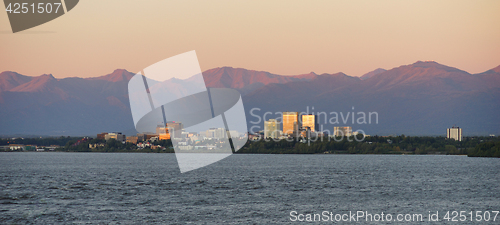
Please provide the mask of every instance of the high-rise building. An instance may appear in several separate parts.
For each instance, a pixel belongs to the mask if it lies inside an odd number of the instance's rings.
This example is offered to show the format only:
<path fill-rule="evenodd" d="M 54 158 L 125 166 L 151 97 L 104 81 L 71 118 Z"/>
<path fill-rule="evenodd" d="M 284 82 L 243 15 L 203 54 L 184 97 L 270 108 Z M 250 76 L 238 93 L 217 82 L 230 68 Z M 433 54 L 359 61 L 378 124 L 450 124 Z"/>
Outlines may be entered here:
<path fill-rule="evenodd" d="M 275 139 L 279 138 L 278 128 L 278 124 L 276 120 L 275 119 L 271 119 L 269 120 L 264 122 L 264 138 L 271 138 Z"/>
<path fill-rule="evenodd" d="M 158 125 L 156 129 L 156 133 L 158 136 L 160 141 L 161 140 L 169 140 L 171 138 L 170 135 L 168 128 L 162 125 Z"/>
<path fill-rule="evenodd" d="M 299 116 L 298 112 L 283 112 L 282 122 L 283 124 L 283 134 L 285 135 L 289 135 L 298 134 L 299 131 L 298 130 L 300 127 Z"/>
<path fill-rule="evenodd" d="M 352 127 L 346 126 L 348 127 L 334 127 L 334 136 L 352 136 Z"/>
<path fill-rule="evenodd" d="M 310 114 L 308 115 L 302 115 L 302 127 L 304 128 L 309 127 L 312 132 L 315 132 L 316 130 L 316 119 L 315 115 Z"/>
<path fill-rule="evenodd" d="M 452 128 L 448 128 L 447 131 L 447 138 L 452 139 L 454 139 L 458 141 L 462 141 L 462 129 L 458 127 L 453 126 Z"/>

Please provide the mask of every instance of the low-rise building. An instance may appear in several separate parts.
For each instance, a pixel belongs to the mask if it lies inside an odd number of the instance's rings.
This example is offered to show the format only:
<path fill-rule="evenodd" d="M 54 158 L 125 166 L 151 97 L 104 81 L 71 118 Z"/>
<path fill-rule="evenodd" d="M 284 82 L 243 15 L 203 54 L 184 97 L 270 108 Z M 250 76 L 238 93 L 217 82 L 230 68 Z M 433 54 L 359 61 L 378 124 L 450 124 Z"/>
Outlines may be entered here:
<path fill-rule="evenodd" d="M 104 140 L 105 139 L 105 135 L 109 133 L 105 132 L 103 133 L 97 134 L 97 138 L 95 139 L 99 139 Z"/>
<path fill-rule="evenodd" d="M 21 151 L 25 150 L 25 145 L 19 144 L 9 144 L 9 146 L 8 146 L 11 151 Z"/>
<path fill-rule="evenodd" d="M 94 149 L 99 147 L 103 147 L 106 145 L 103 143 L 96 143 L 94 144 L 89 144 L 89 148 L 92 149 Z"/>
<path fill-rule="evenodd" d="M 111 139 L 115 139 L 115 140 L 123 142 L 126 141 L 126 136 L 121 133 L 107 133 L 105 136 L 105 140 L 107 141 Z"/>
<path fill-rule="evenodd" d="M 158 134 L 148 133 L 140 133 L 142 134 L 137 134 L 138 140 L 140 142 L 148 141 L 150 138 L 154 137 L 159 136 Z"/>
<path fill-rule="evenodd" d="M 352 136 L 352 127 L 347 126 L 345 127 L 334 127 L 334 136 Z"/>
<path fill-rule="evenodd" d="M 130 136 L 126 137 L 126 142 L 128 143 L 137 144 L 138 140 L 138 137 L 136 136 Z"/>

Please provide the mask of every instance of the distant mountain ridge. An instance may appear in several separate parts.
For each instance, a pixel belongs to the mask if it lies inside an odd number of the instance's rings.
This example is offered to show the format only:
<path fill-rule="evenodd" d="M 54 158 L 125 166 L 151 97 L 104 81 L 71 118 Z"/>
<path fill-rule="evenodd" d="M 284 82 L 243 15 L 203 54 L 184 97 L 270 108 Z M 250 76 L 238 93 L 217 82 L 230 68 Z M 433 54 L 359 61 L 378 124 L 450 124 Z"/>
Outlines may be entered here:
<path fill-rule="evenodd" d="M 269 85 L 255 91 L 245 97 L 245 107 L 253 108 L 258 107 L 261 112 L 292 111 L 297 111 L 301 112 L 314 107 L 316 112 L 377 112 L 380 119 L 378 124 L 337 124 L 336 126 L 352 126 L 354 130 L 361 129 L 372 134 L 443 135 L 446 128 L 456 124 L 464 128 L 464 134 L 469 135 L 488 134 L 500 134 L 500 115 L 496 112 L 500 111 L 500 82 L 491 82 L 500 79 L 500 73 L 493 73 L 473 75 L 461 70 L 439 64 L 435 62 L 418 62 L 413 64 L 400 66 L 373 76 L 364 80 L 351 79 L 351 83 L 336 81 L 337 85 L 332 84 L 323 86 L 321 82 L 311 81 L 307 83 L 303 82 Z M 282 101 L 292 95 L 294 96 L 293 101 Z M 331 132 L 334 124 L 325 124 Z M 299 90 L 303 93 L 294 95 Z"/>
<path fill-rule="evenodd" d="M 287 76 L 272 74 L 268 72 L 249 70 L 240 68 L 224 67 L 207 70 L 203 72 L 203 76 L 208 87 L 221 88 L 223 87 L 228 88 L 233 88 L 238 90 L 244 94 L 251 92 L 266 85 L 274 83 L 285 83 L 297 81 L 305 81 L 310 80 L 318 76 L 314 73 L 291 76 Z"/>
<path fill-rule="evenodd" d="M 87 78 L 85 79 L 98 80 L 103 80 L 112 82 L 127 81 L 131 79 L 135 74 L 127 71 L 128 70 L 122 69 L 117 69 L 110 74 L 98 77 Z"/>
<path fill-rule="evenodd" d="M 26 76 L 13 72 L 9 71 L 5 71 L 0 74 L 0 92 L 3 91 L 8 91 L 11 89 L 28 82 L 32 80 L 34 78 L 32 77 Z"/>
<path fill-rule="evenodd" d="M 373 76 L 381 73 L 386 71 L 388 71 L 382 68 L 377 68 L 377 69 L 367 73 L 361 76 L 360 79 L 365 80 L 372 77 Z"/>
<path fill-rule="evenodd" d="M 265 112 L 300 111 L 314 108 L 315 112 L 374 112 L 378 112 L 380 120 L 378 124 L 323 124 L 329 130 L 333 130 L 333 126 L 352 126 L 354 130 L 362 129 L 371 134 L 441 135 L 447 127 L 456 124 L 464 128 L 464 135 L 487 134 L 500 134 L 500 70 L 500 66 L 477 74 L 470 74 L 465 71 L 430 61 L 412 63 L 388 70 L 378 69 L 359 77 L 354 77 L 341 73 L 319 75 L 314 73 L 291 76 L 278 75 L 267 72 L 227 67 L 215 68 L 202 72 L 207 87 L 223 87 L 234 88 L 242 93 L 249 127 L 258 126 L 263 129 L 262 120 L 257 123 L 255 116 L 263 116 Z M 75 77 L 58 79 L 49 74 L 33 77 L 23 75 L 10 71 L 0 72 L 0 134 L 71 135 L 94 135 L 101 132 L 123 131 L 134 134 L 133 124 L 128 101 L 128 82 L 134 74 L 123 69 L 118 69 L 109 74 L 90 78 L 79 78 Z M 181 81 L 167 81 L 173 84 Z M 261 109 L 250 112 L 254 108 Z"/>

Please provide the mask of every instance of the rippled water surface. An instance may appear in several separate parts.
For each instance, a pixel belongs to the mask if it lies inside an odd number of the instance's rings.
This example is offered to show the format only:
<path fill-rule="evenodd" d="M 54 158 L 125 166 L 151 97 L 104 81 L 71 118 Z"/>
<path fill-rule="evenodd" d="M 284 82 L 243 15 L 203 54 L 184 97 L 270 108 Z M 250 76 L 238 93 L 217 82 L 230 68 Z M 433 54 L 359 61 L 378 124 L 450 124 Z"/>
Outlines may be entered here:
<path fill-rule="evenodd" d="M 376 213 L 422 213 L 426 218 L 429 211 L 445 212 L 455 210 L 500 210 L 500 159 L 486 158 L 470 158 L 463 156 L 405 156 L 377 155 L 233 155 L 219 162 L 197 170 L 180 174 L 174 154 L 104 153 L 0 153 L 0 224 L 23 224 L 27 223 L 44 224 L 90 223 L 99 224 L 139 224 L 143 223 L 178 224 L 192 223 L 207 224 L 264 224 L 291 223 L 290 211 L 306 214 L 327 211 L 342 213 L 360 210 Z M 497 222 L 488 224 L 500 224 L 500 214 Z"/>

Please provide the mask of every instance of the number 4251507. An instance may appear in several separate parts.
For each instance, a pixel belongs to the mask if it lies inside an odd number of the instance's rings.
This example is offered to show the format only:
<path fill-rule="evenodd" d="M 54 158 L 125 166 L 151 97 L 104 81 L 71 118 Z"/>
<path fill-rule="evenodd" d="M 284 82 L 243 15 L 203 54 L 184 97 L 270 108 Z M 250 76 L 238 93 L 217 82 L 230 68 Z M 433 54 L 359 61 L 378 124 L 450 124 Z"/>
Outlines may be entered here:
<path fill-rule="evenodd" d="M 9 13 L 57 13 L 60 8 L 62 3 L 30 3 L 32 4 L 26 3 L 9 3 L 7 7 L 6 6 L 6 11 Z"/>
<path fill-rule="evenodd" d="M 496 221 L 497 216 L 499 213 L 499 211 L 475 211 L 475 215 L 472 211 L 459 211 L 461 212 L 455 211 L 447 211 L 446 215 L 443 218 L 443 220 L 452 221 Z"/>

